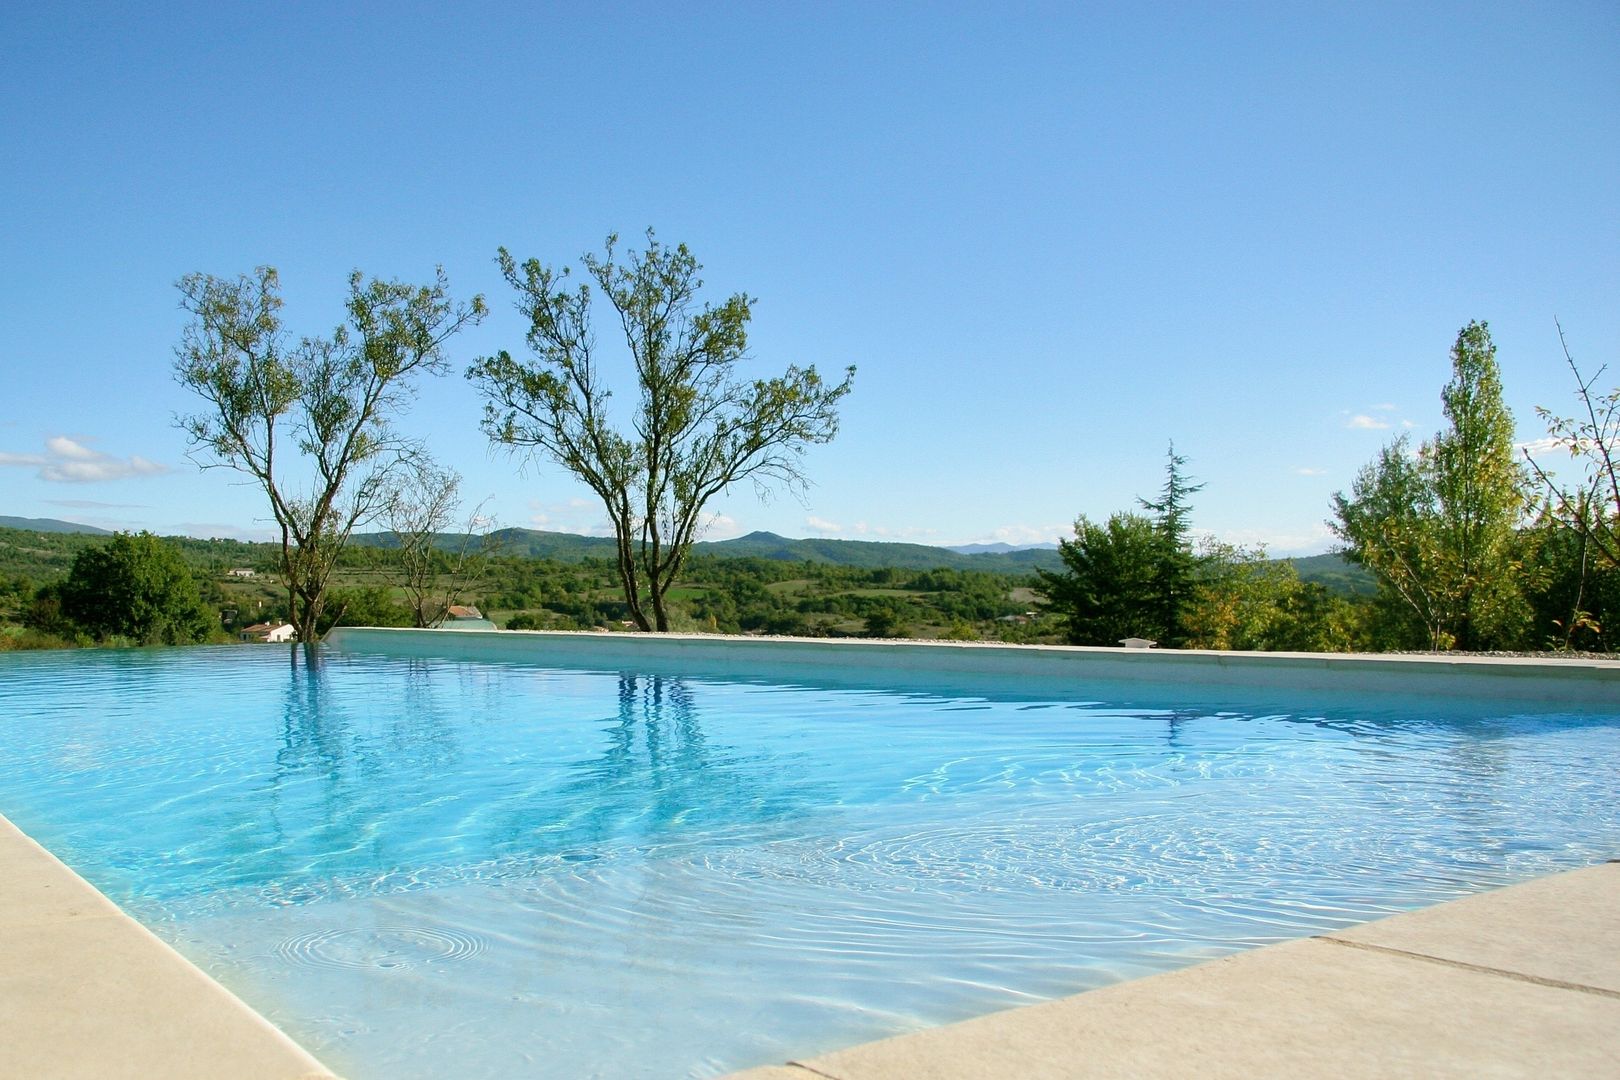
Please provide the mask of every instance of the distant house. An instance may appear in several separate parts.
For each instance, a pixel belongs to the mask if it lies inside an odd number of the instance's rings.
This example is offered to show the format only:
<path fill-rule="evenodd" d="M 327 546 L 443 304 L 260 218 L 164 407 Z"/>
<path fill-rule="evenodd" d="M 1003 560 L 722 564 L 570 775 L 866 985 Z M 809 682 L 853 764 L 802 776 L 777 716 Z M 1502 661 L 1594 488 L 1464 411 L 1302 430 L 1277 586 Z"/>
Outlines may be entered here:
<path fill-rule="evenodd" d="M 476 606 L 468 605 L 452 605 L 446 609 L 445 617 L 439 625 L 439 629 L 458 630 L 492 630 L 497 628 L 493 622 L 485 618 Z"/>
<path fill-rule="evenodd" d="M 256 576 L 256 571 L 248 568 L 234 568 L 226 571 L 226 576 L 234 578 L 250 579 Z"/>
<path fill-rule="evenodd" d="M 263 642 L 274 643 L 296 641 L 296 629 L 290 624 L 284 623 L 264 622 L 245 627 L 239 633 L 239 639 L 244 642 Z"/>

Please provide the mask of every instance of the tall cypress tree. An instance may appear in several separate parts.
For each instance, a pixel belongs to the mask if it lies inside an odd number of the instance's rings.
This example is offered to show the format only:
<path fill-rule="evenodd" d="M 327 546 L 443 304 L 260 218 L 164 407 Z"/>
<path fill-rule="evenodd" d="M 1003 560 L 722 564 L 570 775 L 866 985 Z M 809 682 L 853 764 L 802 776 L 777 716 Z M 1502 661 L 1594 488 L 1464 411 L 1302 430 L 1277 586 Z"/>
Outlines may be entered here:
<path fill-rule="evenodd" d="M 1442 392 L 1443 411 L 1451 426 L 1437 435 L 1430 446 L 1440 545 L 1448 554 L 1457 614 L 1453 632 L 1458 649 L 1476 649 L 1502 643 L 1513 634 L 1507 625 L 1525 616 L 1518 583 L 1516 532 L 1527 506 L 1527 480 L 1515 452 L 1513 419 L 1503 400 L 1500 372 L 1486 322 L 1473 321 L 1460 331 L 1451 353 L 1453 376 Z"/>
<path fill-rule="evenodd" d="M 1141 506 L 1151 515 L 1158 544 L 1152 583 L 1143 601 L 1152 613 L 1154 624 L 1161 627 L 1160 645 L 1171 648 L 1183 647 L 1189 635 L 1186 618 L 1194 597 L 1198 564 L 1190 538 L 1190 497 L 1203 489 L 1204 485 L 1190 483 L 1184 472 L 1185 457 L 1177 454 L 1172 441 L 1169 446 L 1165 480 L 1158 500 L 1137 499 Z"/>
<path fill-rule="evenodd" d="M 1358 475 L 1350 496 L 1335 494 L 1333 529 L 1346 544 L 1344 555 L 1374 571 L 1388 608 L 1408 611 L 1422 626 L 1429 647 L 1472 650 L 1515 647 L 1529 630 L 1529 610 L 1522 591 L 1518 530 L 1528 505 L 1527 479 L 1515 455 L 1513 419 L 1502 399 L 1501 379 L 1487 325 L 1475 320 L 1461 330 L 1451 351 L 1452 377 L 1441 393 L 1448 426 L 1410 458 L 1404 440 L 1397 440 Z"/>

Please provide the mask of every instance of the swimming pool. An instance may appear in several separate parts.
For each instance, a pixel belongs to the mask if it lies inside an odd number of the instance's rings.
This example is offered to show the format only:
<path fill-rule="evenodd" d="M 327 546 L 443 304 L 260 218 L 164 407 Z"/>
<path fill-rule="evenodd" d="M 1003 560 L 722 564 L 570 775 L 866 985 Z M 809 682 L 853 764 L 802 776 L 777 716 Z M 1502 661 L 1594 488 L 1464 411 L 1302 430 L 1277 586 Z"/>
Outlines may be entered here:
<path fill-rule="evenodd" d="M 712 1075 L 1079 990 L 1613 856 L 1620 847 L 1620 716 L 1600 711 L 1347 695 L 1234 695 L 1212 686 L 978 680 L 753 666 L 745 676 L 682 663 L 545 665 L 469 657 L 333 651 L 312 667 L 300 651 L 270 647 L 0 656 L 0 811 L 339 1071 L 352 1077 L 467 1075 L 604 1076 Z"/>

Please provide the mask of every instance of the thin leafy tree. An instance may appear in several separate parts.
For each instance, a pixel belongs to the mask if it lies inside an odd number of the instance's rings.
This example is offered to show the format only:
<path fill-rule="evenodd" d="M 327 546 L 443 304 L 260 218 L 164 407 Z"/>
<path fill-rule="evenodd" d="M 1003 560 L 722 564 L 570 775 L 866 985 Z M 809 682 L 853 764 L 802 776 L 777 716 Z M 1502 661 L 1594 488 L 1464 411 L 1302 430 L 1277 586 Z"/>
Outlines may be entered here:
<path fill-rule="evenodd" d="M 345 321 L 328 336 L 291 340 L 282 323 L 279 278 L 274 268 L 260 267 L 252 274 L 229 279 L 191 273 L 178 283 L 184 309 L 192 315 L 176 351 L 176 379 L 204 400 L 204 411 L 178 419 L 206 467 L 226 467 L 245 474 L 264 491 L 279 535 L 278 569 L 287 590 L 290 618 L 302 642 L 318 641 L 329 583 L 340 552 L 355 529 L 376 519 L 388 505 L 390 489 L 425 453 L 422 444 L 400 432 L 395 420 L 411 401 L 416 376 L 448 371 L 445 342 L 486 314 L 481 296 L 464 305 L 452 302 L 442 270 L 431 284 L 420 286 L 350 275 Z"/>
<path fill-rule="evenodd" d="M 1602 365 L 1589 377 L 1584 375 L 1570 353 L 1561 325 L 1556 324 L 1563 356 L 1575 380 L 1579 411 L 1575 417 L 1564 417 L 1538 406 L 1537 415 L 1547 424 L 1554 447 L 1565 450 L 1583 473 L 1574 485 L 1560 481 L 1526 451 L 1524 459 L 1547 495 L 1547 512 L 1554 522 L 1581 535 L 1593 558 L 1611 568 L 1620 568 L 1620 385 L 1604 393 L 1597 386 L 1607 367 Z"/>
<path fill-rule="evenodd" d="M 773 484 L 803 488 L 802 455 L 808 446 L 830 441 L 837 432 L 837 405 L 851 389 L 853 367 L 836 383 L 825 382 L 814 367 L 791 366 L 776 378 L 743 378 L 753 300 L 740 292 L 714 305 L 700 302 L 701 266 L 685 245 L 665 246 L 648 230 L 645 250 L 619 254 L 617 236 L 608 236 L 603 254 L 582 257 L 587 283 L 570 288 L 570 268 L 556 269 L 531 259 L 521 264 L 503 247 L 497 259 L 528 325 L 529 363 L 502 352 L 474 363 L 467 375 L 487 399 L 483 429 L 495 445 L 548 458 L 578 477 L 600 498 L 615 533 L 617 569 L 629 614 L 640 630 L 669 631 L 668 593 L 706 522 L 705 506 L 736 483 L 750 480 L 762 494 Z M 593 285 L 610 307 L 634 365 L 637 395 L 626 429 L 616 427 L 607 412 L 610 394 L 598 355 L 592 317 Z"/>
<path fill-rule="evenodd" d="M 1513 420 L 1503 401 L 1500 373 L 1487 324 L 1475 320 L 1461 330 L 1451 351 L 1452 377 L 1441 393 L 1448 426 L 1412 454 L 1403 435 L 1358 474 L 1349 497 L 1335 493 L 1332 527 L 1345 545 L 1344 555 L 1374 571 L 1387 603 L 1398 602 L 1422 628 L 1430 649 L 1485 649 L 1515 646 L 1528 631 L 1531 613 L 1523 593 L 1520 529 L 1529 506 L 1527 477 L 1515 454 Z"/>
<path fill-rule="evenodd" d="M 492 558 L 499 552 L 500 540 L 481 504 L 469 513 L 460 532 L 449 532 L 461 509 L 459 474 L 428 462 L 411 471 L 406 480 L 394 488 L 383 518 L 396 547 L 390 575 L 405 594 L 416 628 L 440 626 L 453 606 L 458 605 L 486 574 Z"/>

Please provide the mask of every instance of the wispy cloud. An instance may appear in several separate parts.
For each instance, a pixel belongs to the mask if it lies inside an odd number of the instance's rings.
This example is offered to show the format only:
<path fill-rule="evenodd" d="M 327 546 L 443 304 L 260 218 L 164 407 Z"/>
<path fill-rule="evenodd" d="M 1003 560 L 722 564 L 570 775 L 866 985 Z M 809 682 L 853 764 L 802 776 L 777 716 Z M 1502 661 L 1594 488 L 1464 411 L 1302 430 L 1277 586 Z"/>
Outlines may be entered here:
<path fill-rule="evenodd" d="M 601 510 L 600 505 L 588 499 L 576 497 L 560 502 L 546 502 L 539 500 L 530 500 L 528 506 L 530 513 L 528 527 L 545 531 L 563 532 L 591 536 L 610 536 L 614 534 L 611 524 Z"/>
<path fill-rule="evenodd" d="M 0 466 L 34 468 L 41 480 L 65 483 L 87 483 L 159 475 L 170 471 L 167 466 L 136 455 L 121 459 L 86 445 L 89 439 L 54 436 L 46 439 L 45 454 L 23 454 L 0 452 Z"/>
<path fill-rule="evenodd" d="M 1348 429 L 1363 430 L 1378 430 L 1387 429 L 1391 426 L 1389 422 L 1379 419 L 1367 414 L 1355 414 L 1350 417 L 1345 425 Z"/>
<path fill-rule="evenodd" d="M 1053 543 L 1060 539 L 1071 536 L 1073 531 L 1073 523 L 1036 526 L 1014 524 L 999 526 L 983 537 L 971 542 L 978 543 L 1004 543 L 1016 546 L 1030 544 Z"/>
<path fill-rule="evenodd" d="M 151 504 L 136 504 L 107 502 L 92 500 L 70 499 L 57 499 L 55 500 L 44 500 L 47 504 L 72 509 L 149 509 Z"/>
<path fill-rule="evenodd" d="M 842 525 L 810 514 L 805 520 L 805 525 L 812 533 L 824 536 L 841 534 L 844 530 Z"/>
<path fill-rule="evenodd" d="M 910 526 L 896 527 L 870 524 L 864 521 L 855 523 L 851 528 L 852 532 L 859 536 L 890 540 L 899 540 L 925 542 L 930 538 L 938 535 L 938 530 L 930 528 Z"/>
<path fill-rule="evenodd" d="M 698 540 L 717 541 L 735 538 L 743 534 L 743 528 L 737 520 L 725 514 L 716 513 L 708 516 L 699 529 Z"/>
<path fill-rule="evenodd" d="M 248 541 L 269 541 L 276 538 L 277 534 L 272 529 L 263 527 L 245 527 L 232 523 L 182 521 L 176 524 L 183 535 L 201 538 L 227 538 Z"/>
<path fill-rule="evenodd" d="M 1317 477 L 1326 475 L 1326 469 L 1310 467 L 1296 467 L 1293 471 L 1296 475 L 1308 477 Z"/>
<path fill-rule="evenodd" d="M 1530 455 L 1537 457 L 1566 449 L 1563 444 L 1551 437 L 1545 437 L 1517 444 L 1518 449 Z"/>
<path fill-rule="evenodd" d="M 1225 542 L 1251 548 L 1258 546 L 1263 547 L 1271 558 L 1293 557 L 1318 554 L 1331 549 L 1337 539 L 1324 523 L 1305 531 L 1229 530 L 1212 535 Z"/>

